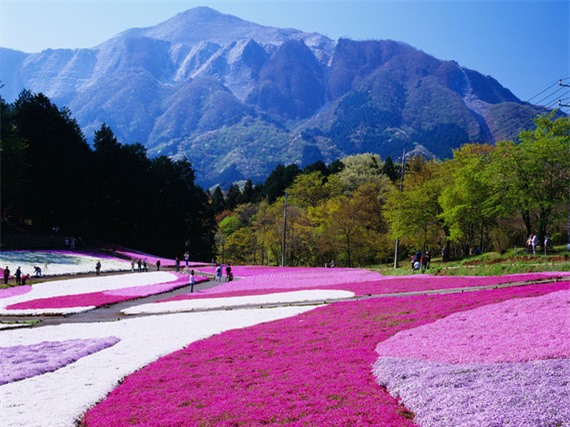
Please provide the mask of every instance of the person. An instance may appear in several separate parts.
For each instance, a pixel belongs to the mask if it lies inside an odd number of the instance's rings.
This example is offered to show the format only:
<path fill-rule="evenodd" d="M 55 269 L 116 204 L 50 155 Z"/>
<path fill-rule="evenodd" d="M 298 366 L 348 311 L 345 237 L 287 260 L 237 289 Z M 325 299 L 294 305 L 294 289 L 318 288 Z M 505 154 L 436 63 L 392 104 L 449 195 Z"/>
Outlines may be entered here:
<path fill-rule="evenodd" d="M 526 242 L 526 246 L 527 252 L 531 250 L 532 250 L 533 233 L 531 233 L 528 238 Z"/>
<path fill-rule="evenodd" d="M 159 258 L 156 262 L 157 271 L 160 271 L 160 268 L 161 262 Z"/>
<path fill-rule="evenodd" d="M 34 266 L 35 277 L 41 277 L 41 268 L 38 266 Z"/>
<path fill-rule="evenodd" d="M 195 281 L 194 270 L 191 270 L 190 275 L 190 279 L 191 293 L 193 292 L 194 284 L 195 286 Z"/>
<path fill-rule="evenodd" d="M 186 267 L 188 267 L 189 261 L 189 253 L 187 250 L 184 254 L 185 264 L 186 262 Z"/>
<path fill-rule="evenodd" d="M 134 258 L 131 258 L 131 272 L 134 272 L 134 268 L 135 264 Z"/>
<path fill-rule="evenodd" d="M 216 281 L 220 281 L 221 283 L 222 271 L 222 266 L 219 264 L 217 264 L 216 271 Z"/>
<path fill-rule="evenodd" d="M 22 274 L 20 266 L 19 265 L 15 273 L 16 285 L 21 285 L 21 276 Z"/>
<path fill-rule="evenodd" d="M 233 275 L 232 273 L 230 264 L 229 263 L 226 267 L 226 281 L 229 282 L 233 279 Z"/>
<path fill-rule="evenodd" d="M 22 276 L 22 285 L 24 286 L 26 285 L 26 281 L 30 278 L 30 275 L 28 274 L 26 274 Z"/>
<path fill-rule="evenodd" d="M 101 264 L 99 260 L 98 260 L 96 264 L 96 275 L 99 276 L 100 274 L 101 268 Z"/>
<path fill-rule="evenodd" d="M 538 236 L 535 234 L 532 239 L 532 249 L 533 255 L 536 255 L 536 248 L 538 245 Z"/>
<path fill-rule="evenodd" d="M 334 268 L 335 266 L 335 261 L 333 260 L 331 260 L 330 264 L 330 268 Z"/>
<path fill-rule="evenodd" d="M 148 271 L 148 267 L 146 257 L 143 261 L 143 271 L 146 272 Z"/>
<path fill-rule="evenodd" d="M 546 236 L 545 235 L 544 242 L 544 253 L 546 256 L 548 248 L 548 247 L 550 243 L 549 238 Z"/>
<path fill-rule="evenodd" d="M 180 261 L 178 257 L 176 257 L 175 262 L 176 273 L 177 272 L 181 271 L 180 270 Z"/>
<path fill-rule="evenodd" d="M 425 258 L 426 268 L 428 269 L 430 268 L 431 260 L 431 254 L 429 250 L 425 252 Z"/>
<path fill-rule="evenodd" d="M 140 258 L 137 260 L 138 272 L 142 272 L 142 261 Z"/>
<path fill-rule="evenodd" d="M 10 270 L 8 266 L 7 265 L 3 272 L 4 280 L 4 284 L 8 284 L 10 274 Z"/>

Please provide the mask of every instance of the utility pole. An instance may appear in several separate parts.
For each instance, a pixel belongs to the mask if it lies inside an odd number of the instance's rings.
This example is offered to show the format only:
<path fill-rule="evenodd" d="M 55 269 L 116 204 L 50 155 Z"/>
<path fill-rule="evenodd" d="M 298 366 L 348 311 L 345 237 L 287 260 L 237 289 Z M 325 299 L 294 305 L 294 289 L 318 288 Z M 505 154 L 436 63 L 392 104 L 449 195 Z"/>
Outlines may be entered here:
<path fill-rule="evenodd" d="M 399 190 L 401 194 L 403 191 L 403 180 L 404 176 L 405 160 L 405 148 L 404 148 L 402 157 L 400 183 Z M 394 269 L 398 268 L 399 246 L 399 239 L 397 236 L 395 244 L 394 265 Z M 398 215 L 400 220 L 401 215 L 399 211 Z"/>
<path fill-rule="evenodd" d="M 285 191 L 284 196 L 284 217 L 283 232 L 283 236 L 281 252 L 281 266 L 282 268 L 285 264 L 285 255 L 286 245 L 287 223 L 287 210 L 288 196 L 287 191 Z"/>
<path fill-rule="evenodd" d="M 568 220 L 568 228 L 567 226 L 568 239 L 567 250 L 570 251 L 570 202 L 569 200 Z M 561 107 L 570 108 L 570 104 L 565 104 L 560 100 L 558 100 L 558 106 Z M 559 83 L 559 85 L 563 87 L 569 87 L 570 89 L 570 84 L 564 84 L 560 78 Z M 569 187 L 569 197 L 570 195 L 570 185 Z"/>

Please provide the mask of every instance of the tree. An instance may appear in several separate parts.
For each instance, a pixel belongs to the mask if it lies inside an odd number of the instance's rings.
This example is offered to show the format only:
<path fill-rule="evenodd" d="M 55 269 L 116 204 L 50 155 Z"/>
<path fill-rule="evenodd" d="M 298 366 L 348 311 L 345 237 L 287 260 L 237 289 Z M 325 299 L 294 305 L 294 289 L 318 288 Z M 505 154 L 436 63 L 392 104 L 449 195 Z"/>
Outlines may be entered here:
<path fill-rule="evenodd" d="M 321 202 L 334 194 L 338 194 L 339 186 L 337 185 L 338 179 L 334 177 L 330 177 L 328 181 L 320 171 L 315 171 L 310 173 L 298 175 L 292 184 L 287 190 L 291 198 L 291 203 L 300 207 L 315 207 Z"/>
<path fill-rule="evenodd" d="M 439 198 L 439 202 L 443 210 L 441 217 L 448 228 L 450 241 L 461 243 L 463 255 L 470 255 L 476 242 L 481 249 L 485 249 L 488 229 L 494 224 L 495 216 L 492 212 L 493 208 L 490 203 L 494 191 L 490 171 L 494 147 L 490 145 L 472 144 L 467 144 L 454 151 L 454 158 L 444 163 L 446 177 L 444 187 Z"/>
<path fill-rule="evenodd" d="M 381 167 L 381 160 L 378 155 L 369 153 L 350 156 L 343 159 L 342 160 L 344 167 L 337 175 L 345 193 L 345 194 L 349 194 L 362 184 L 369 182 L 373 182 L 378 179 L 382 172 Z"/>
<path fill-rule="evenodd" d="M 296 165 L 292 164 L 286 167 L 280 164 L 273 171 L 266 180 L 263 186 L 264 194 L 270 204 L 274 202 L 283 195 L 286 188 L 289 187 L 297 175 L 301 173 L 300 168 Z"/>
<path fill-rule="evenodd" d="M 221 189 L 220 186 L 216 186 L 216 187 L 212 196 L 211 205 L 212 212 L 215 214 L 218 214 L 222 212 L 226 209 L 225 200 Z"/>
<path fill-rule="evenodd" d="M 72 118 L 68 109 L 60 109 L 43 94 L 34 94 L 29 91 L 23 91 L 13 105 L 13 136 L 16 140 L 26 144 L 26 155 L 31 167 L 27 169 L 25 178 L 29 183 L 25 215 L 38 227 L 50 227 L 57 225 L 70 234 L 85 228 L 92 217 L 91 203 L 92 185 L 92 159 L 90 149 L 76 121 Z"/>
<path fill-rule="evenodd" d="M 393 192 L 388 195 L 386 207 L 386 216 L 389 222 L 393 238 L 399 238 L 404 243 L 423 249 L 427 249 L 431 246 L 444 242 L 448 242 L 449 231 L 441 217 L 443 210 L 438 201 L 447 180 L 444 164 L 433 161 L 425 161 L 419 158 L 412 158 L 408 163 L 408 170 L 405 176 L 403 192 Z"/>
<path fill-rule="evenodd" d="M 519 137 L 520 143 L 498 142 L 495 156 L 494 183 L 496 212 L 504 215 L 519 209 L 525 225 L 527 234 L 538 233 L 541 240 L 548 234 L 556 207 L 562 204 L 568 207 L 570 171 L 570 117 L 562 117 L 553 121 L 553 114 L 535 118 L 536 130 L 520 132 Z"/>

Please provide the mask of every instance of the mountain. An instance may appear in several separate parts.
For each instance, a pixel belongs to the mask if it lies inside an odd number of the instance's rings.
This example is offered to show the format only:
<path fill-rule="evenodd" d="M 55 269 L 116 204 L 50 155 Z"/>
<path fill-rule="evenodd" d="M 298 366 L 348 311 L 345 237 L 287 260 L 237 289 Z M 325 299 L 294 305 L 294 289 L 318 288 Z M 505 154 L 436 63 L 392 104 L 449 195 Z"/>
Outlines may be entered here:
<path fill-rule="evenodd" d="M 106 123 L 123 143 L 141 142 L 151 156 L 164 155 L 189 158 L 196 172 L 197 182 L 204 186 L 250 178 L 262 182 L 277 164 L 298 163 L 301 167 L 319 160 L 329 162 L 346 155 L 367 152 L 398 158 L 404 148 L 443 158 L 450 157 L 453 149 L 467 142 L 490 142 L 511 137 L 532 124 L 531 118 L 545 109 L 522 102 L 493 78 L 461 66 L 453 61 L 442 61 L 404 43 L 387 40 L 352 41 L 348 39 L 332 40 L 319 34 L 263 26 L 204 7 L 191 9 L 153 27 L 130 29 L 95 47 L 87 49 L 49 49 L 33 55 L 0 47 L 2 96 L 11 103 L 23 88 L 43 93 L 58 105 L 68 107 L 89 140 L 102 123 Z"/>

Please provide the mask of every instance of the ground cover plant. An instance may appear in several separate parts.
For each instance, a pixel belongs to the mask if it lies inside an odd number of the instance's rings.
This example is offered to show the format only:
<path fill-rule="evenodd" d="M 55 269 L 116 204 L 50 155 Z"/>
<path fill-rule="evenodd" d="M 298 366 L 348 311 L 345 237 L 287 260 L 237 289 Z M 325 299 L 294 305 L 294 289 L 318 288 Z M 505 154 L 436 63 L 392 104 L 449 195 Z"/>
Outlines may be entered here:
<path fill-rule="evenodd" d="M 451 315 L 430 324 L 401 332 L 379 344 L 376 350 L 381 356 L 374 366 L 374 371 L 380 383 L 417 415 L 415 419 L 423 427 L 448 426 L 509 425 L 524 426 L 567 426 L 570 419 L 570 406 L 568 402 L 568 379 L 570 375 L 570 321 L 568 309 L 570 290 L 564 290 L 537 297 L 510 300 Z"/>
<path fill-rule="evenodd" d="M 173 301 L 200 298 L 210 298 L 216 296 L 232 296 L 261 295 L 278 291 L 288 291 L 305 289 L 344 290 L 354 292 L 357 296 L 410 292 L 477 287 L 490 287 L 516 283 L 521 284 L 539 281 L 556 280 L 566 277 L 570 277 L 570 273 L 562 272 L 527 273 L 500 276 L 467 276 L 463 277 L 433 276 L 424 274 L 405 276 L 382 276 L 366 270 L 349 269 L 302 268 L 297 271 L 293 269 L 287 269 L 281 274 L 278 268 L 265 268 L 244 270 L 248 273 L 242 280 L 223 283 L 216 287 L 208 289 L 192 294 L 180 295 L 166 299 L 162 301 Z M 253 275 L 254 271 L 261 272 L 257 275 Z"/>
<path fill-rule="evenodd" d="M 82 423 L 83 427 L 136 425 L 153 426 L 215 425 L 220 426 L 252 425 L 345 426 L 364 425 L 413 426 L 413 415 L 375 381 L 371 368 L 377 357 L 375 346 L 401 331 L 429 324 L 452 314 L 516 298 L 539 296 L 569 288 L 569 281 L 457 294 L 427 295 L 368 299 L 330 304 L 291 318 L 231 331 L 191 344 L 186 348 L 169 355 L 127 377 L 106 399 L 86 413 Z"/>
<path fill-rule="evenodd" d="M 35 281 L 35 272 L 34 267 L 40 267 L 42 271 L 42 275 L 61 275 L 83 273 L 95 272 L 95 266 L 99 260 L 102 264 L 102 271 L 127 271 L 130 267 L 130 263 L 115 257 L 101 253 L 78 251 L 50 250 L 42 250 L 38 251 L 0 251 L 0 268 L 10 267 L 11 275 L 12 279 L 18 265 L 21 267 L 22 274 L 29 274 Z"/>
<path fill-rule="evenodd" d="M 61 280 L 41 283 L 29 288 L 25 287 L 27 292 L 19 293 L 11 290 L 7 290 L 11 295 L 0 299 L 0 314 L 8 315 L 43 314 L 68 314 L 86 311 L 105 305 L 166 292 L 189 284 L 189 276 L 185 274 L 166 272 L 153 272 L 149 273 L 128 273 L 119 275 Z M 196 283 L 201 283 L 207 281 L 207 277 L 197 276 Z"/>
<path fill-rule="evenodd" d="M 45 341 L 38 344 L 0 347 L 0 385 L 32 377 L 53 371 L 76 361 L 81 358 L 116 344 L 120 340 L 116 337 L 107 337 L 96 339 L 78 339 L 62 341 Z"/>

